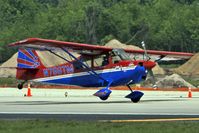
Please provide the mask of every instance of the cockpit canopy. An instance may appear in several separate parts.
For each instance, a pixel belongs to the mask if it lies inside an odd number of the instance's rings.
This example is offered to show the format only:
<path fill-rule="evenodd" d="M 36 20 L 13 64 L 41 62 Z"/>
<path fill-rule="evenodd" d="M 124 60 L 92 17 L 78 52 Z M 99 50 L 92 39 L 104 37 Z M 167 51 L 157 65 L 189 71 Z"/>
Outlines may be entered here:
<path fill-rule="evenodd" d="M 88 66 L 88 67 L 93 68 L 98 67 L 102 67 L 106 66 L 110 64 L 115 64 L 120 62 L 121 61 L 131 60 L 128 54 L 122 49 L 114 49 L 110 52 L 98 55 L 92 55 L 94 56 L 88 55 L 84 55 L 80 57 L 78 61 L 74 61 L 73 64 L 74 65 L 76 69 L 81 69 L 85 68 L 79 61 L 80 61 Z"/>
<path fill-rule="evenodd" d="M 128 54 L 122 49 L 113 49 L 112 51 L 113 55 L 117 56 L 121 59 L 119 60 L 131 60 Z"/>

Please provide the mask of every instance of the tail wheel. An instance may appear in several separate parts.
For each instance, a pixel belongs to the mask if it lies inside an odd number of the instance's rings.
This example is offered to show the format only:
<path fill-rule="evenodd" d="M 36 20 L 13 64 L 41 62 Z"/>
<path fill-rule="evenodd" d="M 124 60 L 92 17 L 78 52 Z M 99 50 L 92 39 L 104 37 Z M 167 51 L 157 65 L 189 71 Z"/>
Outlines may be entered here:
<path fill-rule="evenodd" d="M 20 82 L 17 86 L 20 91 L 23 87 L 23 84 L 21 83 Z"/>
<path fill-rule="evenodd" d="M 20 83 L 19 82 L 17 86 L 19 90 L 23 89 L 23 85 L 28 81 L 24 81 Z"/>

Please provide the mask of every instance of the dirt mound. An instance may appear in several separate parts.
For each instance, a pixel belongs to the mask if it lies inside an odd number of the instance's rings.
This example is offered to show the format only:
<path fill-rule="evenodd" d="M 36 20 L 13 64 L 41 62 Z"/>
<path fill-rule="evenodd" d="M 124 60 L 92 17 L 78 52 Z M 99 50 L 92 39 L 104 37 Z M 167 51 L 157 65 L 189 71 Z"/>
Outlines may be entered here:
<path fill-rule="evenodd" d="M 0 68 L 0 77 L 15 77 L 16 73 L 16 69 L 15 69 L 17 66 L 17 57 L 18 53 L 15 53 L 12 57 L 0 66 L 0 67 L 4 67 L 2 68 Z M 6 67 L 10 67 L 11 68 L 6 68 Z"/>
<path fill-rule="evenodd" d="M 178 73 L 179 74 L 189 76 L 199 76 L 199 53 L 196 54 L 184 64 L 181 66 L 175 69 L 174 68 L 174 72 Z"/>
<path fill-rule="evenodd" d="M 115 48 L 128 48 L 136 50 L 142 50 L 142 49 L 136 46 L 132 45 L 127 45 L 122 43 L 115 39 L 112 39 L 114 40 L 110 40 L 107 44 L 106 42 L 105 46 Z"/>
<path fill-rule="evenodd" d="M 60 58 L 53 54 L 47 51 L 37 51 L 37 53 L 43 65 L 47 67 L 50 67 L 66 63 L 66 62 L 65 60 Z M 62 57 L 63 57 L 69 61 L 72 61 L 72 59 L 67 53 L 60 51 L 56 52 L 56 54 L 60 55 Z M 71 53 L 76 57 L 79 57 L 80 55 L 75 53 Z"/>
<path fill-rule="evenodd" d="M 177 74 L 172 74 L 174 75 L 167 76 L 164 78 L 156 82 L 157 86 L 160 88 L 189 88 L 187 87 L 195 88 L 194 86 L 187 82 L 180 76 Z"/>
<path fill-rule="evenodd" d="M 165 75 L 166 73 L 164 69 L 162 68 L 157 64 L 156 65 L 152 70 L 155 76 L 156 75 Z"/>

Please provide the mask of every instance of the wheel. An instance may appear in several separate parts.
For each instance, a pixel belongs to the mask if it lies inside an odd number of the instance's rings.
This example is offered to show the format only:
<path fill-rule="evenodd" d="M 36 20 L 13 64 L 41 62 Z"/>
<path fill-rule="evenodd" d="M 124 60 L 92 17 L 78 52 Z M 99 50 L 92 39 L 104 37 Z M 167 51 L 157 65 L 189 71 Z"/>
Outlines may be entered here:
<path fill-rule="evenodd" d="M 19 83 L 17 87 L 18 87 L 19 91 L 20 90 L 23 88 L 23 84 L 21 83 Z"/>
<path fill-rule="evenodd" d="M 139 99 L 131 99 L 132 102 L 135 103 L 139 102 L 141 100 Z"/>
<path fill-rule="evenodd" d="M 103 97 L 98 97 L 102 100 L 107 100 L 109 96 L 105 96 Z"/>
<path fill-rule="evenodd" d="M 131 101 L 135 103 L 139 102 L 141 98 L 144 94 L 143 92 L 138 91 L 134 91 L 132 92 L 126 96 L 124 97 L 131 99 Z"/>

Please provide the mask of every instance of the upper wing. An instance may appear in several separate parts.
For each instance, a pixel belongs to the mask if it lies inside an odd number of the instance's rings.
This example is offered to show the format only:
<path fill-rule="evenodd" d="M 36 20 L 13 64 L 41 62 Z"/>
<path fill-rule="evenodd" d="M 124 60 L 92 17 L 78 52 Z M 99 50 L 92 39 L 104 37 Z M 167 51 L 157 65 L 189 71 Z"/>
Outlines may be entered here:
<path fill-rule="evenodd" d="M 153 60 L 157 60 L 161 58 L 163 58 L 160 60 L 165 61 L 178 60 L 182 60 L 191 58 L 194 54 L 192 53 L 178 52 L 164 51 L 148 50 L 147 49 L 147 53 L 149 57 Z M 127 50 L 125 51 L 129 53 L 133 55 L 132 56 L 139 58 L 143 58 L 144 50 Z"/>
<path fill-rule="evenodd" d="M 86 44 L 81 43 L 69 42 L 53 40 L 37 38 L 30 38 L 10 44 L 8 45 L 10 46 L 14 46 L 28 48 L 32 48 L 40 50 L 56 50 L 61 48 L 65 48 L 81 54 L 100 54 L 104 52 L 108 52 L 112 50 L 112 48 L 110 48 L 102 46 Z"/>
<path fill-rule="evenodd" d="M 96 55 L 101 54 L 107 52 L 109 52 L 113 50 L 114 49 L 109 47 L 103 46 L 93 45 L 80 43 L 70 42 L 61 41 L 45 39 L 37 38 L 30 38 L 10 44 L 8 45 L 10 46 L 14 46 L 28 48 L 32 48 L 42 50 L 54 50 L 62 48 L 65 48 L 71 50 L 80 54 Z M 164 60 L 166 60 L 170 58 L 170 60 L 183 59 L 188 59 L 193 56 L 193 53 L 175 52 L 163 51 L 147 50 L 147 54 L 149 54 L 149 56 L 155 59 L 160 57 L 164 57 Z M 133 55 L 142 55 L 144 54 L 144 50 L 138 50 L 128 49 L 124 49 L 124 51 Z"/>

